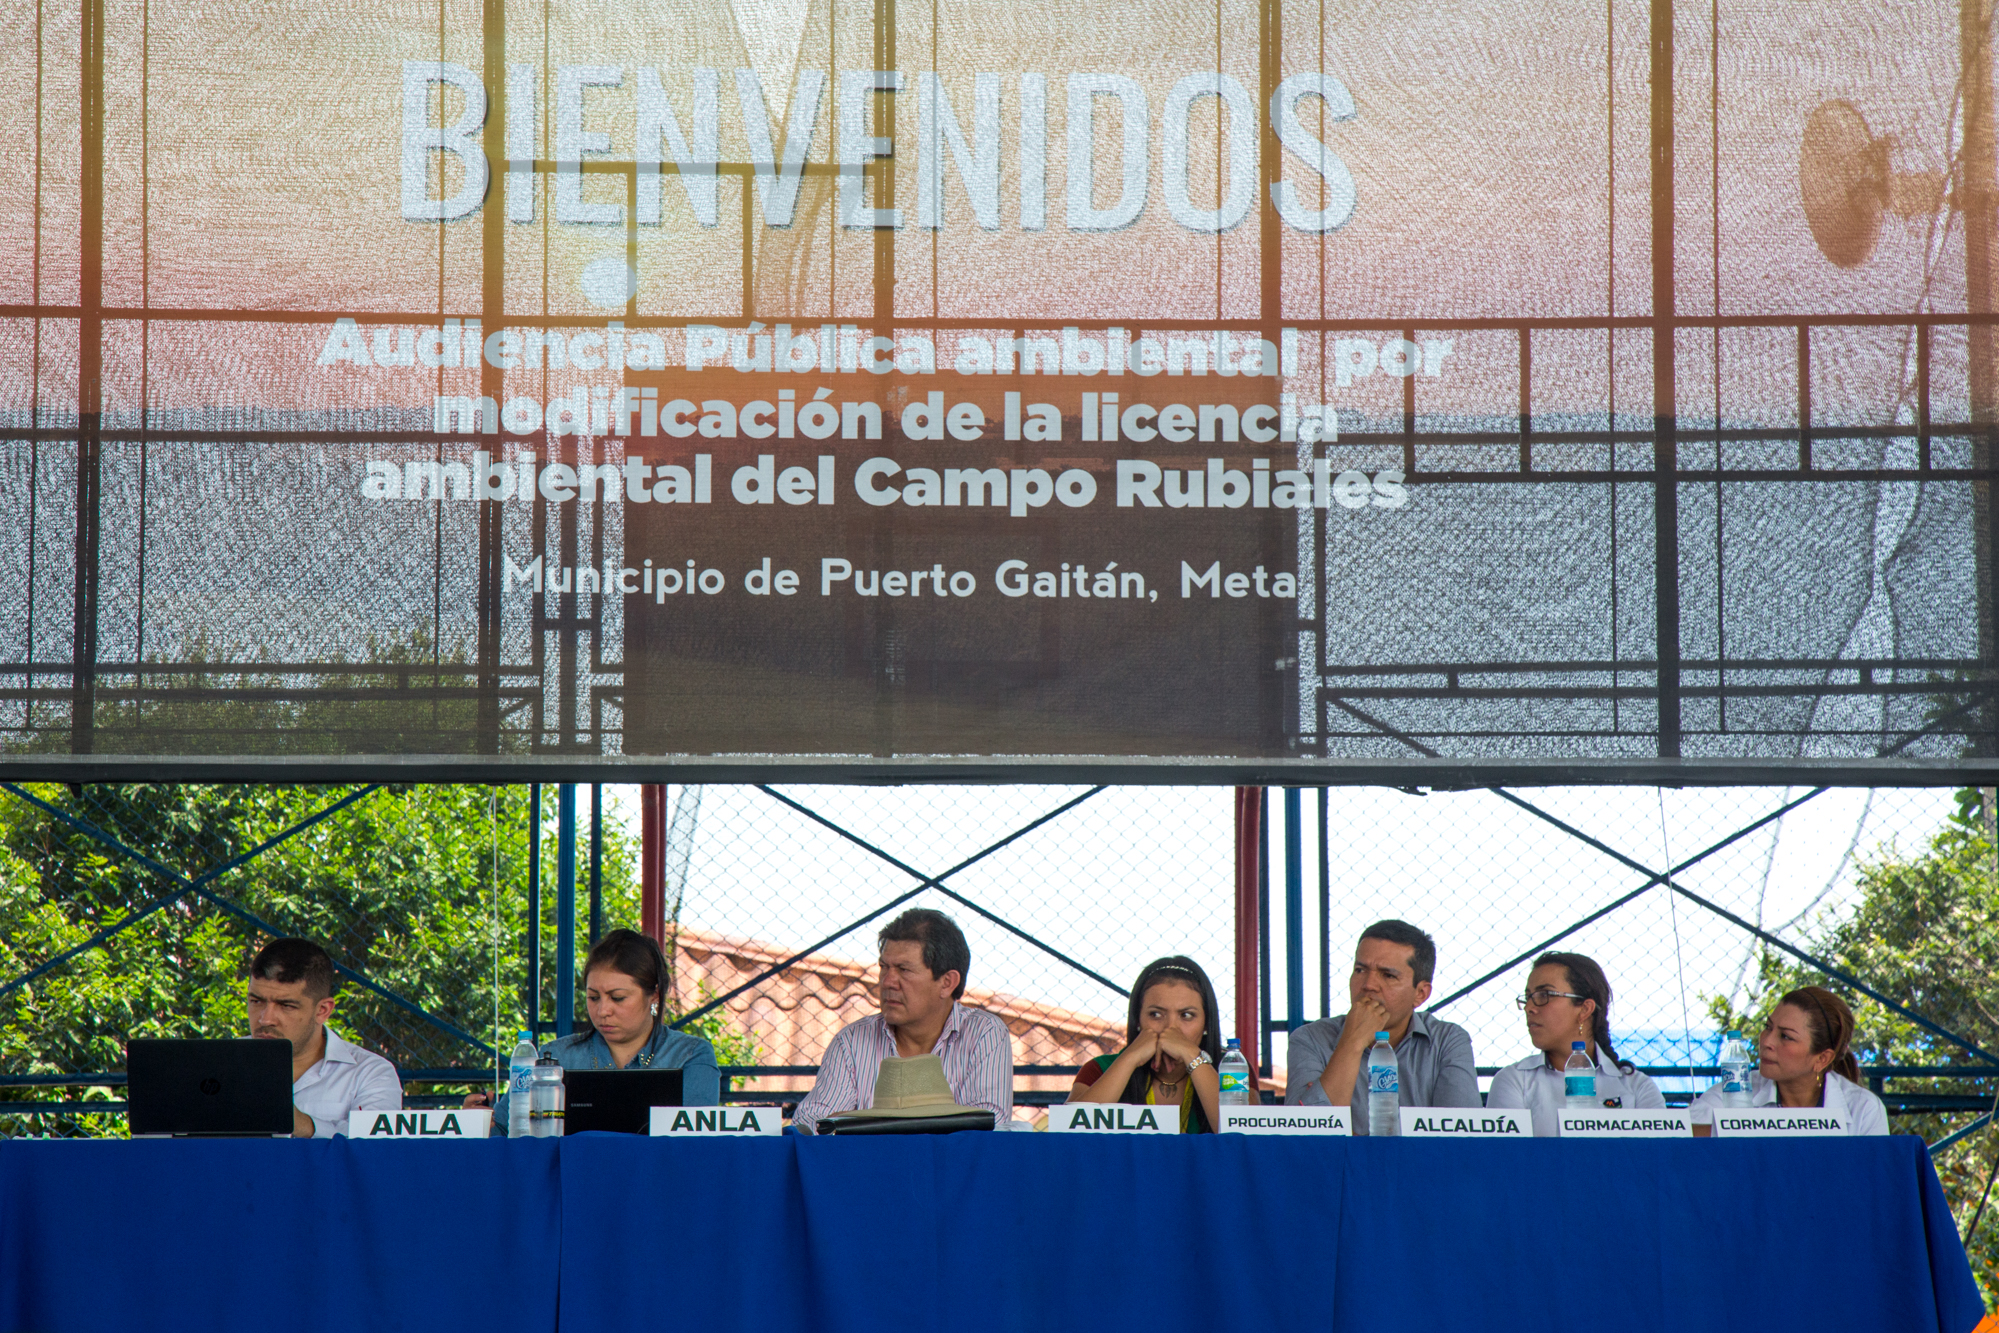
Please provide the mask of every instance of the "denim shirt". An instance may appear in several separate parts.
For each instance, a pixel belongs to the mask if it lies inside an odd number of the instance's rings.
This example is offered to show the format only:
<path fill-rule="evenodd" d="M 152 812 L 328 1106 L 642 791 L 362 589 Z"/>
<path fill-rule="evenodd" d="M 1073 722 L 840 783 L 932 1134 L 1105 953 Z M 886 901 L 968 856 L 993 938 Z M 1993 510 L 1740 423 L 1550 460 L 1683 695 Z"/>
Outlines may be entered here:
<path fill-rule="evenodd" d="M 719 1104 L 721 1075 L 709 1041 L 659 1024 L 625 1068 L 683 1069 L 683 1104 L 689 1106 L 711 1106 Z M 610 1070 L 619 1068 L 606 1042 L 594 1029 L 560 1038 L 541 1047 L 543 1055 L 552 1055 L 565 1070 Z M 492 1135 L 507 1136 L 510 1093 L 502 1093 L 494 1109 Z"/>

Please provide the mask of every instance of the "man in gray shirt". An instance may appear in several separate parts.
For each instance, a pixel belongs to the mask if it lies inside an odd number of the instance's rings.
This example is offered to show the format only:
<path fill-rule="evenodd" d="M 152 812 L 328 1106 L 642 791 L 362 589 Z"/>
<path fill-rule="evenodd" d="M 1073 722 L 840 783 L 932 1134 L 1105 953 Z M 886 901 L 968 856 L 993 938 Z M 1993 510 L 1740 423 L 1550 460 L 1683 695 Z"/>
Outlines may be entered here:
<path fill-rule="evenodd" d="M 1408 923 L 1390 919 L 1368 926 L 1359 939 L 1349 985 L 1351 1007 L 1348 1015 L 1321 1019 L 1291 1032 L 1289 1041 L 1287 1105 L 1349 1105 L 1354 1134 L 1368 1134 L 1364 1061 L 1378 1031 L 1387 1031 L 1397 1054 L 1401 1107 L 1480 1107 L 1472 1043 L 1463 1027 L 1415 1012 L 1431 995 L 1436 946 L 1428 934 Z"/>

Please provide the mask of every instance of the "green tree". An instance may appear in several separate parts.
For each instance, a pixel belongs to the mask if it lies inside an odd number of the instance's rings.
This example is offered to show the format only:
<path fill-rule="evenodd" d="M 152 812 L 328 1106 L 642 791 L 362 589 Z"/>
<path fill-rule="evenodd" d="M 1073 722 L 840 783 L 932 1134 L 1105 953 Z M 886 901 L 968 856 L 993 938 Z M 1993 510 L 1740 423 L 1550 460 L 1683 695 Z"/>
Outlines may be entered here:
<path fill-rule="evenodd" d="M 185 877 L 198 878 L 354 796 L 337 810 L 201 886 L 198 894 L 30 802 L 0 794 L 0 985 L 164 898 L 143 920 L 0 999 L 0 1071 L 13 1076 L 81 1074 L 120 1070 L 127 1036 L 231 1036 L 243 1030 L 242 982 L 249 960 L 271 931 L 308 936 L 389 995 L 347 981 L 334 1026 L 407 1069 L 466 1069 L 467 1080 L 411 1089 L 438 1093 L 470 1085 L 508 1051 L 528 1012 L 528 788 L 457 786 L 354 788 L 141 784 L 68 788 L 46 783 L 27 789 L 46 803 Z M 555 787 L 543 787 L 542 892 L 540 1014 L 553 1014 L 557 981 Z M 637 850 L 619 822 L 606 819 L 604 869 L 605 921 L 614 925 L 638 921 Z M 718 1011 L 691 1026 L 716 1044 L 721 1063 L 754 1063 L 755 1043 Z M 47 1087 L 0 1088 L 0 1100 L 46 1100 Z M 97 1088 L 82 1097 L 110 1101 L 113 1093 Z M 575 966 L 589 945 L 579 928 Z"/>
<path fill-rule="evenodd" d="M 1858 865 L 1859 900 L 1851 909 L 1823 917 L 1808 933 L 1806 949 L 1928 1019 L 1989 1051 L 1999 1049 L 1999 867 L 1978 791 L 1960 792 L 1958 813 L 1914 855 L 1885 847 Z M 1981 1063 L 1952 1043 L 1790 956 L 1766 949 L 1760 961 L 1758 982 L 1738 1013 L 1722 998 L 1710 999 L 1709 1010 L 1717 1025 L 1756 1033 L 1782 994 L 1801 985 L 1822 985 L 1842 995 L 1856 1013 L 1855 1049 L 1863 1065 L 1948 1066 Z M 1940 1154 L 1935 1163 L 1961 1231 L 1968 1226 L 1999 1154 L 1999 1125 L 1987 1125 Z M 1990 1308 L 1999 1309 L 1999 1217 L 1989 1208 L 1967 1247 Z M 1978 1111 L 1936 1111 L 1897 1116 L 1893 1129 L 1935 1141 L 1976 1118 Z M 1902 1083 L 1907 1092 L 1993 1098 L 1995 1079 L 1966 1078 Z"/>

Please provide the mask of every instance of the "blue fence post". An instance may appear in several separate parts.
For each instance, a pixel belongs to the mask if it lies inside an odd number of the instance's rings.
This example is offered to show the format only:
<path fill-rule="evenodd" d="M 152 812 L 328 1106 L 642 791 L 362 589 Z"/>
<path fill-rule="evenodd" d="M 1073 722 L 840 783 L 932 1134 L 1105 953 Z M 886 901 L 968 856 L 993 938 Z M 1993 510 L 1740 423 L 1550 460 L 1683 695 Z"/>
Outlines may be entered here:
<path fill-rule="evenodd" d="M 541 924 L 540 919 L 541 895 L 541 783 L 530 784 L 528 888 L 528 928 L 527 932 L 529 993 L 526 1008 L 529 1029 L 538 1041 L 541 1030 Z"/>
<path fill-rule="evenodd" d="M 1285 835 L 1285 916 L 1286 1022 L 1288 1032 L 1304 1024 L 1304 949 L 1301 789 L 1288 787 L 1284 789 Z"/>
<path fill-rule="evenodd" d="M 603 812 L 601 783 L 590 785 L 590 802 L 592 825 L 590 845 L 589 892 L 589 942 L 593 947 L 603 934 L 602 874 L 603 852 Z"/>
<path fill-rule="evenodd" d="M 1317 789 L 1318 897 L 1318 930 L 1321 958 L 1321 1016 L 1329 1016 L 1334 1012 L 1332 1008 L 1332 955 L 1330 943 L 1330 915 L 1329 788 L 1321 787 Z"/>
<path fill-rule="evenodd" d="M 557 961 L 555 1031 L 558 1038 L 570 1036 L 573 1026 L 575 995 L 574 965 L 576 909 L 576 784 L 564 783 L 559 786 L 558 809 L 558 886 Z"/>

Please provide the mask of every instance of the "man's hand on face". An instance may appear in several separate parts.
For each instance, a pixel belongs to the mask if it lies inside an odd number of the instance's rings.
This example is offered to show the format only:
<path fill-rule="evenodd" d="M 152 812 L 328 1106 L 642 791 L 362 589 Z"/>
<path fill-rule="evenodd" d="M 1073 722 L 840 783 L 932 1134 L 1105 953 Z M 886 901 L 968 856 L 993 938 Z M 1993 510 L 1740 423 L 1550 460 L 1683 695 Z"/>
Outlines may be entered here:
<path fill-rule="evenodd" d="M 1377 1032 L 1392 1029 L 1391 1017 L 1386 1007 L 1375 996 L 1363 995 L 1354 1001 L 1341 1032 L 1339 1046 L 1350 1048 L 1372 1046 Z"/>

